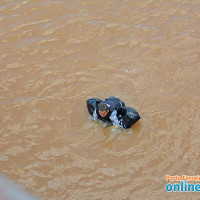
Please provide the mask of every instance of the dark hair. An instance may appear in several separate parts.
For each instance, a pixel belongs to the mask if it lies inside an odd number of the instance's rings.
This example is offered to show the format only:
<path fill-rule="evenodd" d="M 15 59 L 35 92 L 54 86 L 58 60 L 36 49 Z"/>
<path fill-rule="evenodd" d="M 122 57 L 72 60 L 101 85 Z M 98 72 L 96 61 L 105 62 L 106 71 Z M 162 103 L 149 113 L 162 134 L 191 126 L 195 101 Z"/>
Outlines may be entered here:
<path fill-rule="evenodd" d="M 108 110 L 108 106 L 104 103 L 99 103 L 101 104 L 98 104 L 97 108 L 98 106 L 98 110 L 103 111 L 107 111 Z"/>

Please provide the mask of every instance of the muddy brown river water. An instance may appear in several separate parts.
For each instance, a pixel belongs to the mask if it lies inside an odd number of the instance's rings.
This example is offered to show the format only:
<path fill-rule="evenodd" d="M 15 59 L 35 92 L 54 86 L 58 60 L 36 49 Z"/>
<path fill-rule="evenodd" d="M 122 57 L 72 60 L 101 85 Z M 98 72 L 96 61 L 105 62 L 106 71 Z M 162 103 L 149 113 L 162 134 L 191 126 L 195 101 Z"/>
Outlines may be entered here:
<path fill-rule="evenodd" d="M 165 175 L 181 175 L 195 176 L 200 175 L 200 124 L 200 1 L 196 0 L 108 0 L 73 0 L 40 0 L 36 1 L 12 0 L 2 0 L 0 4 L 0 172 L 20 184 L 25 186 L 27 190 L 45 200 L 73 200 L 80 199 L 84 200 L 159 199 L 200 199 L 198 192 L 167 192 L 165 188 L 169 181 L 165 181 Z M 111 95 L 115 95 L 139 112 L 141 119 L 131 129 L 125 130 L 93 121 L 87 110 L 85 101 L 90 98 L 95 97 L 103 99 Z"/>

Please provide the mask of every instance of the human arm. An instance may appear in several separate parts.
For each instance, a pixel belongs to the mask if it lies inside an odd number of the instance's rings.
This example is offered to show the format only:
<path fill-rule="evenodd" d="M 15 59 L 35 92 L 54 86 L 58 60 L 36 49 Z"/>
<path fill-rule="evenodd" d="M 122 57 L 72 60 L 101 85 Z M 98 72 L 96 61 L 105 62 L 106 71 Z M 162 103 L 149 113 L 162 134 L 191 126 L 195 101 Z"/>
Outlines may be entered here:
<path fill-rule="evenodd" d="M 95 120 L 95 122 L 98 118 L 96 110 L 96 108 L 93 113 L 93 120 Z"/>
<path fill-rule="evenodd" d="M 114 126 L 119 126 L 120 125 L 119 122 L 117 115 L 117 111 L 115 110 L 111 113 L 110 117 L 109 117 L 112 122 Z"/>

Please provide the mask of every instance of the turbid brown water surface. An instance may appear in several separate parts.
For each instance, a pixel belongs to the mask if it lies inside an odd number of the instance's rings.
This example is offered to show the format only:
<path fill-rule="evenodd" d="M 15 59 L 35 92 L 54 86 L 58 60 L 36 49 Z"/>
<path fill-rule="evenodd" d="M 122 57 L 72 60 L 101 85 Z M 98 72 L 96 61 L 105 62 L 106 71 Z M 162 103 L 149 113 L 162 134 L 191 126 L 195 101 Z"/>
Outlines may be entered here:
<path fill-rule="evenodd" d="M 25 186 L 28 190 L 46 200 L 77 199 L 87 200 L 100 199 L 112 200 L 133 199 L 199 199 L 199 193 L 165 192 L 165 175 L 185 175 L 196 176 L 200 174 L 199 151 L 200 117 L 199 113 L 200 107 L 200 2 L 195 0 L 143 0 L 107 0 L 66 1 L 62 0 L 14 1 L 5 0 L 0 2 L 0 160 L 0 171 L 19 183 Z M 126 102 L 127 106 L 134 107 L 141 116 L 141 120 L 128 130 L 112 127 L 108 127 L 101 123 L 93 121 L 87 110 L 85 102 L 88 98 L 96 97 L 103 99 L 113 94 Z"/>

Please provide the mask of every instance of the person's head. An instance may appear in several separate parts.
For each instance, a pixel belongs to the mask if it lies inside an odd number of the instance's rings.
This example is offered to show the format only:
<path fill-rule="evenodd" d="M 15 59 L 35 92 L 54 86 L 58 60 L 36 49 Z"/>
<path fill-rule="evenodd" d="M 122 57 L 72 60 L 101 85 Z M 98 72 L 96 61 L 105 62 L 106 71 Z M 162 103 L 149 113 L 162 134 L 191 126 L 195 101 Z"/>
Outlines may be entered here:
<path fill-rule="evenodd" d="M 102 118 L 106 117 L 107 113 L 108 115 L 109 110 L 108 106 L 104 103 L 100 103 L 99 105 L 98 103 L 98 109 L 99 113 Z"/>

